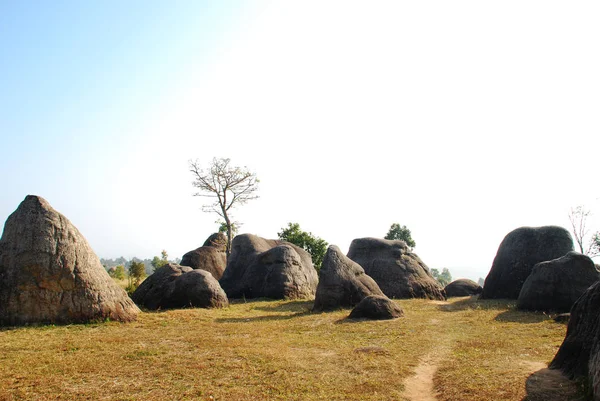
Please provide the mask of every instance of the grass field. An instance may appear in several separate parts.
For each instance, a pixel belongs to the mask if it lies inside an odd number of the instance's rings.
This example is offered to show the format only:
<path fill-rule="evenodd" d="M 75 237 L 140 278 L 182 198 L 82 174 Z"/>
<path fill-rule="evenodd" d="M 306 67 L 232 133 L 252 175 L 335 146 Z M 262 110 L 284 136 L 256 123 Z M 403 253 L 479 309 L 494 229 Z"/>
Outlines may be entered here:
<path fill-rule="evenodd" d="M 137 322 L 128 324 L 111 322 L 99 324 L 0 329 L 0 400 L 66 400 L 77 399 L 100 400 L 193 400 L 409 400 L 412 382 L 405 381 L 421 370 L 430 372 L 437 400 L 521 400 L 525 395 L 525 379 L 550 361 L 564 338 L 566 325 L 553 322 L 547 315 L 515 311 L 512 303 L 459 298 L 446 303 L 422 300 L 396 300 L 405 310 L 405 317 L 393 321 L 353 322 L 344 319 L 350 311 L 310 314 L 311 301 L 266 301 L 238 302 L 223 310 L 195 309 L 142 313 Z"/>

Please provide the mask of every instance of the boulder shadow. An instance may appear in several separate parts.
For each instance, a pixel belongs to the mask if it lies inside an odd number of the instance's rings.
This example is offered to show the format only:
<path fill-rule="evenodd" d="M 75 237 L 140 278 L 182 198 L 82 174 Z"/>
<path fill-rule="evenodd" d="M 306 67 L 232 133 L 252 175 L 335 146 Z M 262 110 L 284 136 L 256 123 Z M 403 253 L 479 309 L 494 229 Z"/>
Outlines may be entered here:
<path fill-rule="evenodd" d="M 299 312 L 289 315 L 264 315 L 252 317 L 232 318 L 221 318 L 215 319 L 215 322 L 220 323 L 245 323 L 273 321 L 280 321 L 289 320 L 306 315 L 310 314 L 310 311 L 306 311 L 304 312 Z"/>
<path fill-rule="evenodd" d="M 496 316 L 494 320 L 500 322 L 509 322 L 530 324 L 533 323 L 538 323 L 552 319 L 552 317 L 546 313 L 538 312 L 523 311 L 514 309 L 511 309 L 500 313 Z"/>
<path fill-rule="evenodd" d="M 584 386 L 580 382 L 569 380 L 561 371 L 552 369 L 544 368 L 533 373 L 527 378 L 525 386 L 526 390 L 526 396 L 520 401 L 584 401 L 590 399 L 586 395 Z"/>
<path fill-rule="evenodd" d="M 485 299 L 480 299 L 478 295 L 472 295 L 472 296 L 457 298 L 450 298 L 448 302 L 437 306 L 441 311 L 448 312 L 457 312 L 471 309 L 474 310 L 502 310 L 507 308 L 513 308 L 516 304 L 516 300 L 502 299 L 493 299 L 489 300 Z M 454 299 L 454 302 L 451 301 Z"/>
<path fill-rule="evenodd" d="M 294 301 L 290 301 L 276 305 L 272 306 L 257 306 L 252 309 L 270 312 L 309 312 L 312 310 L 314 302 L 313 300 L 296 300 Z"/>

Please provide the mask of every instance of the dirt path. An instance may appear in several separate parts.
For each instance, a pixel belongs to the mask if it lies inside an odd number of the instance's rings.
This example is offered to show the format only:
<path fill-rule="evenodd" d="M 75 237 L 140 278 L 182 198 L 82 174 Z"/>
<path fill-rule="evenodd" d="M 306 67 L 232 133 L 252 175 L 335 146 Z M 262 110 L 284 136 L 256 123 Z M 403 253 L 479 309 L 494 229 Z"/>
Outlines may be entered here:
<path fill-rule="evenodd" d="M 439 342 L 426 356 L 422 358 L 413 375 L 406 378 L 404 382 L 404 388 L 403 397 L 410 401 L 436 401 L 437 394 L 435 390 L 433 381 L 435 373 L 437 372 L 438 366 L 446 356 L 450 353 L 452 346 L 452 339 L 448 337 L 441 337 Z M 437 325 L 441 322 L 434 318 L 431 322 L 432 325 Z"/>

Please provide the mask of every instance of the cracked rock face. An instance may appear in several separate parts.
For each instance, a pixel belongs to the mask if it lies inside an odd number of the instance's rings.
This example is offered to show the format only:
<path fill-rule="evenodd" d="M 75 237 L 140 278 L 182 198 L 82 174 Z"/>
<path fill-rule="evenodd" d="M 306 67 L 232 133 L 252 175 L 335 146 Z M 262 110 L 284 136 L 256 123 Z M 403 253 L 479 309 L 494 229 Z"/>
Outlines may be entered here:
<path fill-rule="evenodd" d="M 265 239 L 251 234 L 236 235 L 232 242 L 232 252 L 220 282 L 229 298 L 256 298 L 263 297 L 275 299 L 287 299 L 310 298 L 314 296 L 318 282 L 318 275 L 313 266 L 310 254 L 302 249 L 285 241 Z"/>
<path fill-rule="evenodd" d="M 353 240 L 347 256 L 361 266 L 367 275 L 372 277 L 386 296 L 399 299 L 408 298 L 423 298 L 437 300 L 445 300 L 446 296 L 443 288 L 432 276 L 428 268 L 415 253 L 413 253 L 403 240 L 389 240 L 374 238 L 361 238 Z"/>
<path fill-rule="evenodd" d="M 108 319 L 125 322 L 135 320 L 139 310 L 128 296 L 109 276 L 86 240 L 67 218 L 53 209 L 47 201 L 37 196 L 29 195 L 7 219 L 0 242 L 0 325 L 20 325 L 36 323 L 54 323 L 58 324 L 79 323 Z"/>
<path fill-rule="evenodd" d="M 226 248 L 226 237 L 220 233 L 214 233 L 205 241 L 204 245 L 183 255 L 180 264 L 182 266 L 188 266 L 194 269 L 199 269 L 211 273 L 216 280 L 220 280 L 227 265 Z"/>
<path fill-rule="evenodd" d="M 375 281 L 365 273 L 361 266 L 344 255 L 336 245 L 330 245 L 326 253 L 321 268 L 319 282 L 317 288 L 313 310 L 316 311 L 323 311 L 346 307 L 353 307 L 368 295 L 376 295 L 383 296 L 383 293 Z"/>

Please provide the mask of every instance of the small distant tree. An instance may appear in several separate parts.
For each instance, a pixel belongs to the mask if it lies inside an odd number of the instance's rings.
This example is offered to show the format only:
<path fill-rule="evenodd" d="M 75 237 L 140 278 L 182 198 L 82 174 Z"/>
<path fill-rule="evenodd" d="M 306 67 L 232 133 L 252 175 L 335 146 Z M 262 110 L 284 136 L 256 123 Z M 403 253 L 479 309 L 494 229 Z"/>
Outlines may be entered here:
<path fill-rule="evenodd" d="M 443 268 L 441 274 L 438 269 L 431 269 L 431 273 L 434 278 L 443 286 L 445 286 L 452 282 L 452 277 L 450 273 L 448 268 Z"/>
<path fill-rule="evenodd" d="M 123 265 L 118 265 L 114 267 L 111 267 L 108 271 L 109 276 L 115 279 L 119 280 L 123 280 L 125 277 L 125 270 Z"/>
<path fill-rule="evenodd" d="M 168 255 L 166 250 L 162 250 L 161 253 L 161 257 L 155 256 L 154 257 L 151 262 L 150 262 L 153 268 L 153 272 L 154 272 L 160 268 L 168 264 Z"/>
<path fill-rule="evenodd" d="M 390 228 L 388 232 L 384 238 L 388 240 L 401 240 L 405 241 L 408 246 L 412 249 L 416 246 L 416 244 L 411 235 L 411 231 L 405 226 L 401 226 L 397 223 L 393 223 Z"/>
<path fill-rule="evenodd" d="M 591 211 L 584 208 L 584 206 L 577 206 L 575 209 L 571 208 L 568 216 L 571 223 L 572 231 L 576 243 L 581 253 L 590 257 L 594 257 L 600 255 L 600 232 L 593 233 L 586 245 L 586 238 L 589 233 L 589 229 L 587 226 L 587 220 L 590 215 L 591 217 Z"/>
<path fill-rule="evenodd" d="M 231 243 L 233 236 L 233 224 L 230 214 L 231 209 L 238 205 L 242 205 L 246 203 L 250 200 L 258 198 L 257 192 L 259 181 L 254 173 L 250 172 L 246 167 L 231 166 L 229 158 L 214 158 L 208 168 L 204 169 L 200 167 L 199 161 L 189 161 L 189 169 L 194 177 L 193 186 L 198 188 L 198 192 L 193 195 L 196 196 L 206 197 L 214 199 L 212 203 L 203 206 L 203 211 L 215 213 L 224 219 L 227 229 L 227 243 L 226 252 L 228 256 L 231 252 Z"/>
<path fill-rule="evenodd" d="M 130 262 L 129 271 L 129 277 L 128 284 L 126 290 L 129 294 L 133 293 L 141 283 L 146 276 L 145 266 L 143 262 L 134 260 L 135 258 Z"/>
<path fill-rule="evenodd" d="M 302 231 L 298 223 L 288 223 L 287 227 L 282 229 L 278 234 L 279 239 L 292 243 L 302 248 L 311 254 L 312 261 L 314 266 L 317 271 L 320 271 L 324 256 L 326 252 L 328 244 L 326 241 L 314 235 L 310 232 Z"/>

